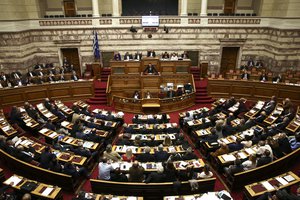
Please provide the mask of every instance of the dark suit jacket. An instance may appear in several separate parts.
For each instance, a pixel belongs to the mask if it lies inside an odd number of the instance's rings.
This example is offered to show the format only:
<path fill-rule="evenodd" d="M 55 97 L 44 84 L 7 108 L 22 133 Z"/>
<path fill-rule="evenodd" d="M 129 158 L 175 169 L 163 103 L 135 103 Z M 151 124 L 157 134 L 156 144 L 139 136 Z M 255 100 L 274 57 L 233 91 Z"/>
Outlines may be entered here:
<path fill-rule="evenodd" d="M 156 162 L 163 162 L 167 161 L 168 157 L 169 159 L 169 154 L 165 151 L 157 151 L 156 153 L 155 151 L 154 157 L 155 155 Z"/>
<path fill-rule="evenodd" d="M 154 74 L 158 74 L 158 73 L 154 66 L 153 65 L 149 66 L 149 65 L 145 68 L 144 73 L 151 74 L 149 73 L 153 74 L 156 73 Z"/>
<path fill-rule="evenodd" d="M 144 153 L 140 154 L 137 158 L 138 161 L 141 162 L 155 162 L 155 157 L 149 153 Z"/>
<path fill-rule="evenodd" d="M 271 157 L 262 157 L 258 159 L 257 162 L 257 167 L 267 164 L 271 162 L 272 162 L 272 161 Z"/>
<path fill-rule="evenodd" d="M 139 61 L 142 57 L 142 54 L 141 53 L 139 54 L 136 53 L 134 57 L 134 59 L 138 60 L 136 59 L 138 59 L 138 54 L 139 56 Z"/>
<path fill-rule="evenodd" d="M 156 57 L 155 51 L 148 51 L 147 53 L 147 57 L 152 57 Z M 152 52 L 152 56 L 151 55 Z"/>
<path fill-rule="evenodd" d="M 121 55 L 119 53 L 114 55 L 114 60 L 119 61 L 121 60 Z"/>
<path fill-rule="evenodd" d="M 248 81 L 250 79 L 250 75 L 248 73 L 244 73 L 241 75 L 241 79 L 244 79 L 245 75 Z"/>

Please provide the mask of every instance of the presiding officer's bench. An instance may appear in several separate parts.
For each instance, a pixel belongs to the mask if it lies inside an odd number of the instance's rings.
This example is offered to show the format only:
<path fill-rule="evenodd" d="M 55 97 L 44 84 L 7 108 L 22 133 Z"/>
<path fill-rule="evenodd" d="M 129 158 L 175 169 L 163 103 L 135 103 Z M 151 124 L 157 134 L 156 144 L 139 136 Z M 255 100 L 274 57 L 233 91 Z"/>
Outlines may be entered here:
<path fill-rule="evenodd" d="M 192 194 L 210 191 L 213 191 L 216 179 L 217 178 L 210 178 L 206 179 L 196 180 L 198 184 L 198 190 L 192 191 L 189 181 L 175 183 L 171 182 L 159 183 L 145 183 L 123 182 L 117 182 L 101 180 L 94 179 L 90 179 L 91 186 L 93 193 L 108 193 L 113 195 L 136 196 L 143 196 L 145 200 L 151 199 L 156 200 L 163 199 L 163 196 L 176 195 L 183 195 Z"/>

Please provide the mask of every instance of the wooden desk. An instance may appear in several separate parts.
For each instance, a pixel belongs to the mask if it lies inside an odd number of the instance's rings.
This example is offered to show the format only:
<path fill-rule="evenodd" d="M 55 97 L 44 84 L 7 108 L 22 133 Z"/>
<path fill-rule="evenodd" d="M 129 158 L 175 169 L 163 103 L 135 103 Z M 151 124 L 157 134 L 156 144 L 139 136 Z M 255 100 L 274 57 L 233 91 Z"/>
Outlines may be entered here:
<path fill-rule="evenodd" d="M 283 189 L 291 186 L 296 184 L 300 182 L 300 178 L 295 174 L 290 171 L 288 172 L 275 177 L 269 178 L 269 179 L 254 183 L 244 186 L 244 193 L 248 200 L 249 199 L 255 199 L 266 192 L 272 192 L 278 189 Z"/>
<path fill-rule="evenodd" d="M 45 98 L 54 99 L 59 99 L 63 101 L 72 101 L 80 99 L 87 99 L 94 95 L 93 85 L 93 81 L 87 81 L 81 80 L 83 81 L 68 81 L 57 83 L 46 83 L 39 85 L 33 85 L 13 88 L 9 88 L 1 89 L 0 96 L 0 107 L 4 107 L 25 104 L 23 103 L 27 101 L 34 104 L 42 102 Z"/>
<path fill-rule="evenodd" d="M 0 129 L 5 136 L 11 138 L 15 136 L 16 134 L 17 136 L 17 130 L 15 130 L 15 128 L 9 124 L 5 117 L 5 115 L 2 109 L 0 111 Z"/>
<path fill-rule="evenodd" d="M 55 100 L 54 103 L 65 115 L 69 116 L 73 114 L 74 112 L 73 110 L 65 105 L 59 100 Z"/>
<path fill-rule="evenodd" d="M 45 107 L 43 103 L 40 103 L 36 105 L 36 106 L 38 110 L 44 117 L 45 118 L 48 120 L 51 120 L 53 122 L 57 120 L 59 118 L 56 116 Z"/>
<path fill-rule="evenodd" d="M 228 80 L 208 79 L 208 85 L 207 87 L 208 91 L 208 95 L 217 98 L 227 98 L 233 96 L 236 98 L 242 98 L 240 97 L 246 98 L 249 100 L 269 100 L 271 96 L 275 95 L 278 99 L 279 102 L 286 98 L 290 98 L 294 104 L 300 104 L 299 86 L 280 83 L 277 84 L 269 82 L 246 81 L 240 80 Z"/>
<path fill-rule="evenodd" d="M 29 193 L 38 198 L 49 199 L 53 199 L 53 200 L 62 198 L 62 192 L 61 188 L 56 186 L 50 185 L 32 180 L 25 178 L 21 176 L 13 174 L 15 175 L 13 175 L 5 181 L 2 183 L 6 185 L 12 185 L 10 186 L 17 190 L 21 190 L 22 189 L 21 187 L 27 183 L 32 182 L 36 183 L 37 185 L 37 187 Z"/>
<path fill-rule="evenodd" d="M 110 63 L 111 70 L 111 74 L 140 74 L 142 72 L 141 69 L 141 61 L 132 60 L 124 61 L 117 61 L 111 60 Z"/>
<path fill-rule="evenodd" d="M 296 115 L 295 116 L 293 120 L 287 125 L 286 130 L 290 131 L 290 132 L 294 133 L 299 129 L 300 125 L 300 106 L 298 106 Z"/>
<path fill-rule="evenodd" d="M 251 110 L 249 110 L 246 114 L 245 112 L 245 116 L 248 116 L 246 117 L 251 118 L 257 115 L 258 113 L 259 112 L 260 112 L 263 107 L 265 103 L 264 101 L 259 101 L 255 104 L 256 105 L 252 107 Z"/>
<path fill-rule="evenodd" d="M 184 73 L 188 74 L 190 73 L 190 69 L 191 61 L 190 59 L 178 60 L 168 60 L 170 59 L 162 60 L 161 58 L 160 63 L 161 74 L 169 74 Z"/>
<path fill-rule="evenodd" d="M 273 124 L 276 121 L 283 111 L 283 109 L 282 104 L 280 104 L 278 103 L 273 111 L 264 121 L 264 123 L 268 124 L 269 125 Z"/>
<path fill-rule="evenodd" d="M 171 196 L 166 196 L 162 199 L 165 200 L 209 200 L 214 199 L 212 200 L 220 199 L 220 200 L 224 198 L 221 198 L 222 194 L 224 194 L 233 200 L 233 199 L 230 194 L 230 193 L 224 190 L 223 191 L 217 192 L 212 192 L 199 194 L 189 195 Z"/>
<path fill-rule="evenodd" d="M 96 129 L 96 134 L 97 136 L 105 138 L 108 137 L 110 132 L 102 130 L 100 130 Z M 69 130 L 72 130 L 72 128 L 74 124 L 70 122 L 66 121 L 63 121 L 61 124 L 61 126 Z M 87 127 L 82 131 L 86 134 L 90 132 L 91 130 L 92 132 L 92 129 Z"/>
<path fill-rule="evenodd" d="M 112 149 L 112 150 L 117 152 L 121 154 L 125 154 L 127 149 L 132 149 L 132 153 L 137 155 L 139 154 L 143 154 L 145 149 L 145 147 L 129 146 L 124 146 L 114 145 Z M 164 151 L 167 151 L 169 153 L 184 153 L 185 151 L 182 147 L 182 145 L 180 145 L 176 146 L 164 147 Z M 151 147 L 150 154 L 154 154 L 157 149 L 157 147 Z M 171 152 L 174 150 L 175 150 L 175 152 Z"/>

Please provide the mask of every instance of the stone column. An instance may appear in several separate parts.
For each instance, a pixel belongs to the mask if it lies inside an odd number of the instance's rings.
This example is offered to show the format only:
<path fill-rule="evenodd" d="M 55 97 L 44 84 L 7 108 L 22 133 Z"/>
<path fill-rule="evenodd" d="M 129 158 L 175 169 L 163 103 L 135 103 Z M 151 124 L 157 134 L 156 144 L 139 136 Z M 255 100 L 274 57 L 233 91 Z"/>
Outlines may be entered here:
<path fill-rule="evenodd" d="M 98 0 L 92 0 L 92 5 L 93 13 L 93 17 L 99 17 L 100 16 L 99 11 L 99 7 Z"/>
<path fill-rule="evenodd" d="M 180 16 L 187 16 L 187 1 L 189 0 L 181 0 L 181 11 Z"/>
<path fill-rule="evenodd" d="M 119 17 L 120 16 L 119 9 L 119 0 L 113 0 L 112 3 L 113 11 L 112 15 L 115 17 Z"/>
<path fill-rule="evenodd" d="M 200 15 L 203 16 L 207 16 L 207 0 L 202 0 L 201 5 L 201 11 Z"/>

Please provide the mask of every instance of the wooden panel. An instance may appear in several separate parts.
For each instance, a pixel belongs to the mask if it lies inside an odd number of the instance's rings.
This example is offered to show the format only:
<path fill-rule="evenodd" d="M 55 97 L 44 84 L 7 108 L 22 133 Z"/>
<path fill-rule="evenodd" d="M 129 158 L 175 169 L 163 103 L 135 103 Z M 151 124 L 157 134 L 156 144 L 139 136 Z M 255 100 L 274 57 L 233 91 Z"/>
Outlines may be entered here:
<path fill-rule="evenodd" d="M 78 81 L 76 82 L 65 82 L 49 84 L 36 85 L 26 86 L 18 88 L 12 88 L 0 89 L 0 106 L 2 107 L 6 106 L 19 105 L 24 104 L 25 101 L 36 103 L 46 98 L 59 99 L 63 101 L 77 100 L 82 99 L 80 100 L 86 99 L 93 96 L 93 81 Z"/>
<path fill-rule="evenodd" d="M 70 92 L 69 88 L 67 87 L 63 87 L 65 88 L 58 88 L 50 89 L 49 94 L 50 96 L 59 98 L 64 97 L 69 97 L 71 95 Z"/>
<path fill-rule="evenodd" d="M 26 99 L 30 99 L 32 101 L 40 101 L 47 97 L 48 95 L 47 96 L 47 91 L 46 89 L 42 89 L 40 90 L 33 91 L 31 90 L 32 91 L 27 91 L 25 97 Z"/>
<path fill-rule="evenodd" d="M 245 97 L 250 100 L 257 100 L 268 99 L 273 95 L 277 96 L 279 102 L 285 98 L 289 98 L 296 104 L 300 104 L 299 86 L 282 84 L 281 83 L 277 84 L 272 84 L 274 83 L 268 82 L 264 83 L 256 81 L 231 80 L 209 79 L 208 84 L 208 94 L 216 98 L 220 98 L 225 96 L 230 96 Z"/>

